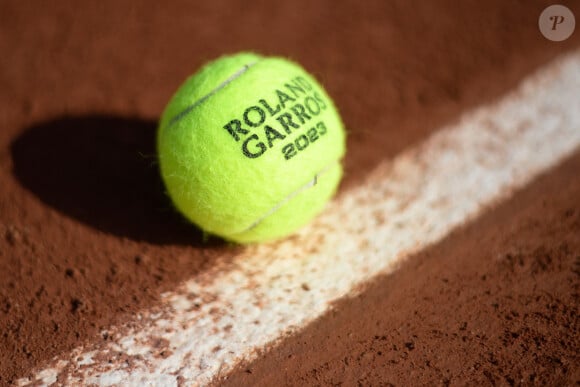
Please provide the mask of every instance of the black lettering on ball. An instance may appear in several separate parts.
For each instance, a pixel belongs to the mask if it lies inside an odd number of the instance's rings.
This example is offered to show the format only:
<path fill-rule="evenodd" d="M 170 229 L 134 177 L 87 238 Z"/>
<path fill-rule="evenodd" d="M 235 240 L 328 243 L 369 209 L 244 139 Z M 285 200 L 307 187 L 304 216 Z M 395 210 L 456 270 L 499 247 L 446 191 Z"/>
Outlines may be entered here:
<path fill-rule="evenodd" d="M 311 127 L 307 132 L 307 135 L 311 143 L 315 142 L 319 137 L 319 135 L 315 127 Z"/>
<path fill-rule="evenodd" d="M 327 106 L 323 99 L 318 92 L 314 92 L 314 96 L 319 103 L 320 107 L 321 105 L 322 110 L 325 110 Z"/>
<path fill-rule="evenodd" d="M 307 136 L 303 134 L 302 135 L 298 137 L 295 141 L 296 148 L 300 151 L 304 150 L 309 144 L 309 140 Z"/>
<path fill-rule="evenodd" d="M 242 150 L 245 156 L 249 158 L 256 158 L 262 155 L 267 149 L 266 145 L 260 141 L 257 134 L 252 134 L 243 142 L 242 146 Z M 250 143 L 257 141 L 259 142 L 255 143 L 251 150 L 249 149 Z"/>
<path fill-rule="evenodd" d="M 296 128 L 297 129 L 301 127 L 293 121 L 291 114 L 287 113 L 283 113 L 277 117 L 278 122 L 283 126 L 284 130 L 287 134 L 291 134 L 292 133 L 292 129 L 290 127 Z"/>
<path fill-rule="evenodd" d="M 240 139 L 239 134 L 245 135 L 249 133 L 249 131 L 243 128 L 242 129 L 241 123 L 239 120 L 235 119 L 233 120 L 232 120 L 227 124 L 224 127 L 228 132 L 235 140 L 235 141 L 239 141 Z"/>
<path fill-rule="evenodd" d="M 268 111 L 271 116 L 273 116 L 280 112 L 281 108 L 279 104 L 277 104 L 275 108 L 272 108 L 268 102 L 264 99 L 260 99 L 259 101 Z"/>
<path fill-rule="evenodd" d="M 295 79 L 298 84 L 299 84 L 305 89 L 309 91 L 313 89 L 311 84 L 305 78 L 301 76 L 297 76 Z"/>
<path fill-rule="evenodd" d="M 268 143 L 269 148 L 272 148 L 273 144 L 273 142 L 277 139 L 283 140 L 287 137 L 268 125 L 267 124 L 264 128 L 264 132 L 265 132 Z"/>
<path fill-rule="evenodd" d="M 292 97 L 282 91 L 277 89 L 276 92 L 277 95 L 279 100 L 279 103 L 283 109 L 285 109 L 287 100 L 292 102 L 296 99 Z"/>
<path fill-rule="evenodd" d="M 307 93 L 306 92 L 302 86 L 298 84 L 297 80 L 295 79 L 290 83 L 286 83 L 285 85 L 286 89 L 287 89 L 292 92 L 295 97 L 299 97 L 299 93 L 303 95 Z"/>
<path fill-rule="evenodd" d="M 295 115 L 300 121 L 303 125 L 307 120 L 310 120 L 310 116 L 307 115 L 304 106 L 300 104 L 295 104 L 291 109 Z"/>
<path fill-rule="evenodd" d="M 251 106 L 244 111 L 243 116 L 244 122 L 248 125 L 252 127 L 258 127 L 263 124 L 266 118 L 266 113 L 260 107 L 256 106 Z M 255 120 L 256 116 L 255 114 L 251 114 L 255 117 L 253 121 L 251 118 L 250 112 L 257 112 L 259 116 L 259 117 L 258 121 Z"/>
<path fill-rule="evenodd" d="M 321 110 L 321 109 L 318 103 L 314 98 L 309 96 L 304 100 L 304 104 L 309 112 L 314 116 L 319 114 Z"/>
<path fill-rule="evenodd" d="M 297 152 L 295 148 L 293 143 L 289 143 L 282 148 L 282 153 L 283 153 L 286 160 L 288 160 L 295 156 L 296 156 Z"/>

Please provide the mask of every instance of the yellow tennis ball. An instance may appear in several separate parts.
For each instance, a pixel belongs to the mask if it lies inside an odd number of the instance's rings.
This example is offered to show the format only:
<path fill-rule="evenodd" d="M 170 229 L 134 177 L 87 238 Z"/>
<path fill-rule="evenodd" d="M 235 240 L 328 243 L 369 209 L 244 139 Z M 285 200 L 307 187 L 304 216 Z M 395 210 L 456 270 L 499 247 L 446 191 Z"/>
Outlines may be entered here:
<path fill-rule="evenodd" d="M 342 175 L 341 160 L 345 152 L 345 134 L 342 122 L 332 101 L 320 84 L 298 64 L 282 58 L 260 56 L 249 52 L 223 57 L 206 65 L 197 73 L 186 80 L 169 102 L 161 118 L 158 130 L 157 143 L 161 174 L 169 195 L 180 212 L 205 231 L 239 243 L 249 243 L 276 239 L 290 234 L 307 223 L 320 212 L 336 190 Z"/>

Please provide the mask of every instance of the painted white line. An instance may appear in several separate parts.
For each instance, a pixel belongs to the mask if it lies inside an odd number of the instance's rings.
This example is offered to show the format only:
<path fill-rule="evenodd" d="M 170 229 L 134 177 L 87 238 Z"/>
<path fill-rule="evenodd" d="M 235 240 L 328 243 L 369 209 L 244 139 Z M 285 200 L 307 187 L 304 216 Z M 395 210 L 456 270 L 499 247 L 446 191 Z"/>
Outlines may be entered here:
<path fill-rule="evenodd" d="M 372 277 L 393 270 L 400 260 L 442 238 L 459 225 L 472 218 L 487 206 L 505 197 L 577 149 L 580 144 L 580 52 L 560 59 L 537 73 L 500 101 L 467 114 L 454 125 L 441 130 L 418 146 L 379 166 L 362 185 L 342 195 L 330 205 L 327 211 L 297 236 L 276 244 L 251 247 L 228 264 L 222 264 L 187 281 L 177 290 L 163 295 L 164 309 L 139 315 L 132 324 L 110 333 L 114 337 L 109 344 L 78 349 L 65 358 L 55 360 L 54 364 L 36 375 L 35 381 L 71 384 L 128 385 L 151 385 L 206 384 L 227 373 L 238 362 L 255 358 L 257 351 L 310 322 L 332 307 L 332 302 L 353 292 Z"/>

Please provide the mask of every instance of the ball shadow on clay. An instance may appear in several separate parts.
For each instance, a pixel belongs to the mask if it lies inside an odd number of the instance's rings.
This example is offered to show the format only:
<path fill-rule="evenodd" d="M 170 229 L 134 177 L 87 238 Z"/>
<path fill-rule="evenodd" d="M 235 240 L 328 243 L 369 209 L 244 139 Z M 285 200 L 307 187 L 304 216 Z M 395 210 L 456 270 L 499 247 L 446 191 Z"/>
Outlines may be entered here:
<path fill-rule="evenodd" d="M 158 170 L 155 147 L 156 122 L 139 119 L 97 115 L 92 116 L 64 117 L 35 125 L 24 130 L 22 135 L 11 146 L 15 175 L 22 185 L 37 196 L 40 200 L 67 215 L 102 231 L 130 239 L 158 244 L 175 244 L 204 246 L 222 244 L 221 240 L 214 238 L 204 241 L 202 232 L 179 215 L 166 195 Z"/>

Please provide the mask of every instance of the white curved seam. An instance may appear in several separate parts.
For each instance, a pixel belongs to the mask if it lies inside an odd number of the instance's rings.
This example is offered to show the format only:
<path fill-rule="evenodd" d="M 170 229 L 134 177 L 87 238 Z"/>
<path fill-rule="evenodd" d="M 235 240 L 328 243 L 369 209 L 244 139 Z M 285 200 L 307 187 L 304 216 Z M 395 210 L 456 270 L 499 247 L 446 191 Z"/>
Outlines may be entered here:
<path fill-rule="evenodd" d="M 170 127 L 179 121 L 188 114 L 196 107 L 202 104 L 212 96 L 245 73 L 253 66 L 259 61 L 256 61 L 245 65 L 243 67 L 217 86 L 207 94 L 188 106 L 183 110 L 172 118 L 169 123 Z"/>
<path fill-rule="evenodd" d="M 276 204 L 267 212 L 255 221 L 249 226 L 245 229 L 236 234 L 241 234 L 251 230 L 257 226 L 268 217 L 275 213 L 277 211 L 284 205 L 298 195 L 304 191 L 316 185 L 319 177 L 328 172 L 338 161 L 335 161 L 325 167 L 321 170 L 309 181 L 288 195 Z"/>

